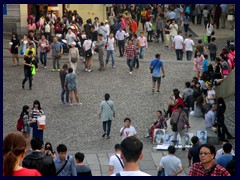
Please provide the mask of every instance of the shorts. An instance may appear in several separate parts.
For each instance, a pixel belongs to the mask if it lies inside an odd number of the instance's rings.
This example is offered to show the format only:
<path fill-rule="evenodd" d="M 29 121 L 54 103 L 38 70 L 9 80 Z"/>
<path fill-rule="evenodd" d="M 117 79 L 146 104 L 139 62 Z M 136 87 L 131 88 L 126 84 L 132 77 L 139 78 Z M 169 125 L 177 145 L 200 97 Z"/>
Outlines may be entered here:
<path fill-rule="evenodd" d="M 158 84 L 161 84 L 161 77 L 156 77 L 152 76 L 152 80 L 155 84 L 156 80 Z"/>

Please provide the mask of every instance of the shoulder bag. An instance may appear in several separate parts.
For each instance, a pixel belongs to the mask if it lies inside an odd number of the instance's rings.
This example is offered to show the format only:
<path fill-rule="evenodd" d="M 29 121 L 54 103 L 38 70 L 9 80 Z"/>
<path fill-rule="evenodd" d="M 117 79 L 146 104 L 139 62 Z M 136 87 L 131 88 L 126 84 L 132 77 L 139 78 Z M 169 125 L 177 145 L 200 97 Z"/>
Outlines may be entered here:
<path fill-rule="evenodd" d="M 86 53 L 86 57 L 88 58 L 92 56 L 92 43 L 94 42 L 92 42 L 90 47 L 91 48 L 87 50 Z"/>
<path fill-rule="evenodd" d="M 177 121 L 177 122 L 172 124 L 172 130 L 173 132 L 177 132 L 178 127 L 177 129 L 177 127 L 180 115 L 182 111 L 180 111 Z"/>
<path fill-rule="evenodd" d="M 107 101 L 106 102 L 113 112 L 113 116 L 115 119 L 115 112 L 113 111 L 113 107 L 111 106 L 110 105 Z"/>
<path fill-rule="evenodd" d="M 124 169 L 124 166 L 122 162 L 118 156 L 116 155 L 115 155 L 119 161 L 123 169 Z"/>
<path fill-rule="evenodd" d="M 71 61 L 72 63 L 76 63 L 78 60 L 78 54 L 76 52 L 76 57 L 72 57 L 72 54 L 71 57 Z M 72 50 L 71 49 L 71 51 L 72 51 Z M 70 51 L 70 53 L 71 53 L 71 52 Z"/>
<path fill-rule="evenodd" d="M 69 156 L 67 156 L 67 159 L 65 163 L 62 167 L 56 174 L 56 176 L 63 170 L 68 162 L 69 158 Z"/>
<path fill-rule="evenodd" d="M 159 61 L 157 61 L 153 67 L 150 67 L 150 72 L 152 75 L 153 71 L 153 70 Z"/>

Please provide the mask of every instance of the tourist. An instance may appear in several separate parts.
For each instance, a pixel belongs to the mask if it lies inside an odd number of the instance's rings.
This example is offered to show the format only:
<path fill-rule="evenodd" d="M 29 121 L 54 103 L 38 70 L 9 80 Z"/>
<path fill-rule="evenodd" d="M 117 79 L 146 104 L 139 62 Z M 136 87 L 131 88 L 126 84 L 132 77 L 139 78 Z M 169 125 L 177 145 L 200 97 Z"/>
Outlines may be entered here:
<path fill-rule="evenodd" d="M 83 153 L 79 152 L 78 151 L 75 155 L 76 167 L 77 176 L 92 176 L 92 173 L 90 168 L 86 165 L 85 166 L 84 159 L 85 157 Z"/>
<path fill-rule="evenodd" d="M 120 136 L 122 137 L 122 141 L 123 140 L 128 137 L 131 136 L 137 137 L 137 133 L 134 127 L 132 126 L 131 125 L 131 119 L 129 118 L 125 118 L 124 121 L 124 125 L 120 130 Z"/>
<path fill-rule="evenodd" d="M 115 151 L 114 155 L 111 156 L 109 162 L 109 166 L 108 173 L 109 177 L 110 175 L 118 173 L 124 169 L 124 167 L 123 162 L 121 158 L 121 148 L 120 144 L 116 144 L 114 147 Z"/>

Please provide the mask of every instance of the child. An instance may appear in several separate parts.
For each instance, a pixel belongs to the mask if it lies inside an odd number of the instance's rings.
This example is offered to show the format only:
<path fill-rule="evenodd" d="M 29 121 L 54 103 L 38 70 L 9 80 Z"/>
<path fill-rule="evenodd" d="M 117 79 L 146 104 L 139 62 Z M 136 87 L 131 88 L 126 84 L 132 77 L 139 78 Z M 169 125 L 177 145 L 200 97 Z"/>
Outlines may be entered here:
<path fill-rule="evenodd" d="M 204 61 L 203 59 L 202 66 L 203 70 L 202 71 L 203 73 L 207 73 L 208 69 L 208 56 L 206 53 L 204 56 Z"/>

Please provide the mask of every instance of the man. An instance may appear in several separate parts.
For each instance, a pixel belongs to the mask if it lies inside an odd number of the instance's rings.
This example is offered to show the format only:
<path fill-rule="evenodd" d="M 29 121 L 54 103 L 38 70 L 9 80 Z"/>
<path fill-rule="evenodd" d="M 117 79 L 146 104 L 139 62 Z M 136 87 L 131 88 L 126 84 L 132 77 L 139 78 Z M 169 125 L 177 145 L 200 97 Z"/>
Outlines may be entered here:
<path fill-rule="evenodd" d="M 56 169 L 56 175 L 59 176 L 77 176 L 76 169 L 76 165 L 73 157 L 69 155 L 67 155 L 67 147 L 63 144 L 59 144 L 57 148 L 57 150 L 58 156 L 53 159 Z"/>
<path fill-rule="evenodd" d="M 171 22 L 175 20 L 176 20 L 176 14 L 173 10 L 173 8 L 171 8 L 169 13 L 167 15 L 167 20 L 168 18 Z"/>
<path fill-rule="evenodd" d="M 137 69 L 139 68 L 139 60 L 138 55 L 139 57 L 139 52 L 140 44 L 137 38 L 137 34 L 133 34 L 132 37 L 133 45 L 135 45 L 136 46 L 137 56 L 135 56 L 133 66 L 134 67 Z"/>
<path fill-rule="evenodd" d="M 214 123 L 215 123 L 216 117 L 216 106 L 215 104 L 211 104 L 210 106 L 210 110 L 205 114 L 205 120 L 204 118 L 205 128 L 206 130 L 210 130 Z"/>
<path fill-rule="evenodd" d="M 133 70 L 133 66 L 134 60 L 137 55 L 136 47 L 137 46 L 133 45 L 133 43 L 131 39 L 128 40 L 128 45 L 126 46 L 124 52 L 124 56 L 122 57 L 126 57 L 127 63 L 128 66 L 130 70 L 129 74 L 131 75 Z"/>
<path fill-rule="evenodd" d="M 76 167 L 77 176 L 92 176 L 92 173 L 90 168 L 84 164 L 84 154 L 79 152 L 78 151 L 75 155 Z"/>
<path fill-rule="evenodd" d="M 161 76 L 160 70 L 162 70 L 163 76 L 162 76 L 164 79 L 165 75 L 165 69 L 164 69 L 162 60 L 160 60 L 160 55 L 162 54 L 156 54 L 155 57 L 156 59 L 151 61 L 150 66 L 150 68 L 152 72 L 152 83 L 153 81 L 152 86 L 153 84 L 152 89 L 152 93 L 154 93 L 155 89 L 156 81 L 157 83 L 157 93 L 160 93 Z"/>
<path fill-rule="evenodd" d="M 204 144 L 200 146 L 199 150 L 199 154 L 200 162 L 193 164 L 190 169 L 189 176 L 230 176 L 229 172 L 224 168 L 214 162 L 214 160 L 216 153 L 215 147 L 212 145 L 206 144 Z"/>
<path fill-rule="evenodd" d="M 206 135 L 205 131 L 201 131 L 200 133 L 199 142 L 201 144 L 206 144 L 207 140 L 208 139 L 204 136 Z"/>
<path fill-rule="evenodd" d="M 229 5 L 225 4 L 221 4 L 220 6 L 222 11 L 221 18 L 222 29 L 223 28 L 225 28 L 226 17 L 227 15 L 228 7 L 227 6 Z"/>
<path fill-rule="evenodd" d="M 164 26 L 164 24 L 162 19 L 160 15 L 157 16 L 156 28 L 157 32 L 157 36 L 158 40 L 156 41 L 159 41 L 160 37 L 161 34 L 162 43 L 164 43 L 164 35 L 163 34 L 164 30 L 163 32 Z"/>
<path fill-rule="evenodd" d="M 98 34 L 102 34 L 103 38 L 106 39 L 108 31 L 107 28 L 103 22 L 102 23 L 101 21 L 100 26 L 98 30 Z"/>
<path fill-rule="evenodd" d="M 191 165 L 195 163 L 200 162 L 198 151 L 200 146 L 199 143 L 199 138 L 197 136 L 193 136 L 191 139 L 191 141 L 193 145 L 189 150 L 188 153 L 188 157 L 189 167 L 191 167 Z"/>
<path fill-rule="evenodd" d="M 123 57 L 124 49 L 124 45 L 125 41 L 124 43 L 126 32 L 124 31 L 123 30 L 121 25 L 119 29 L 116 33 L 115 38 L 117 39 L 119 50 L 120 57 Z"/>
<path fill-rule="evenodd" d="M 217 38 L 213 37 L 212 36 L 211 41 L 208 45 L 208 49 L 210 54 L 210 59 L 213 63 L 215 61 L 217 52 L 217 45 L 215 41 L 216 39 Z"/>
<path fill-rule="evenodd" d="M 223 148 L 222 148 L 218 150 L 216 154 L 215 159 L 218 160 L 218 158 L 224 154 L 224 152 Z M 222 142 L 222 146 L 227 143 L 228 143 L 230 142 L 226 139 L 223 139 Z M 232 148 L 231 153 L 233 155 L 235 155 L 234 151 Z"/>
<path fill-rule="evenodd" d="M 66 91 L 64 87 L 65 79 L 65 78 L 68 72 L 68 65 L 66 64 L 65 63 L 59 73 L 61 84 L 62 90 L 61 94 L 61 98 L 62 104 L 65 104 L 64 99 L 64 95 L 66 92 L 66 105 L 69 105 L 69 92 L 67 88 Z"/>
<path fill-rule="evenodd" d="M 115 62 L 115 57 L 114 59 L 115 53 L 114 53 L 116 50 L 116 45 L 115 40 L 113 36 L 113 33 L 111 33 L 107 39 L 106 43 L 107 49 L 106 65 L 107 66 L 110 56 L 111 56 L 112 60 L 112 68 L 116 69 Z"/>
<path fill-rule="evenodd" d="M 39 171 L 40 172 L 42 176 L 55 176 L 56 174 L 56 169 L 53 160 L 51 156 L 46 156 L 44 152 L 43 147 L 44 143 L 43 143 L 42 139 L 35 139 L 35 138 L 31 140 L 31 146 L 33 151 L 28 155 L 24 158 L 22 163 L 23 167 L 31 169 L 35 169 Z"/>
<path fill-rule="evenodd" d="M 23 81 L 22 82 L 22 87 L 24 90 L 24 85 L 28 78 L 29 80 L 29 88 L 31 91 L 32 87 L 32 63 L 33 53 L 32 51 L 28 51 L 28 56 L 24 58 L 24 63 L 23 61 L 24 67 L 24 75 L 25 77 Z"/>
<path fill-rule="evenodd" d="M 103 128 L 104 134 L 101 136 L 104 137 L 107 135 L 107 139 L 111 138 L 110 137 L 111 123 L 113 119 L 115 116 L 115 110 L 114 106 L 113 101 L 110 100 L 110 96 L 107 92 L 104 97 L 105 97 L 105 100 L 101 102 L 99 112 L 99 119 L 102 119 L 103 124 Z"/>
<path fill-rule="evenodd" d="M 142 149 L 143 149 L 143 145 L 141 141 L 135 137 L 131 136 L 132 137 L 128 137 L 122 141 L 121 146 L 121 159 L 123 160 L 124 168 L 123 170 L 116 174 L 112 174 L 112 176 L 150 176 L 150 175 L 139 170 L 139 161 L 142 160 L 143 156 Z"/>
<path fill-rule="evenodd" d="M 76 36 L 72 31 L 71 27 L 68 28 L 68 34 L 67 32 L 66 37 L 68 48 L 72 48 L 71 47 L 72 42 L 76 41 Z"/>
<path fill-rule="evenodd" d="M 177 60 L 182 60 L 183 57 L 184 43 L 182 35 L 181 36 L 182 32 L 180 31 L 178 31 L 178 35 L 176 36 L 174 36 L 173 41 L 173 46 L 176 52 Z"/>
<path fill-rule="evenodd" d="M 195 47 L 194 41 L 192 39 L 192 34 L 189 34 L 188 38 L 185 39 L 184 44 L 186 55 L 186 59 L 189 61 L 191 61 L 193 52 L 193 47 Z"/>
<path fill-rule="evenodd" d="M 131 125 L 131 119 L 129 118 L 125 118 L 124 121 L 124 126 L 121 128 L 120 133 L 121 138 L 122 136 L 122 140 L 123 140 L 128 137 L 131 136 L 137 137 L 137 133 L 134 127 L 132 126 Z"/>
<path fill-rule="evenodd" d="M 120 144 L 116 144 L 114 148 L 115 150 L 115 154 L 111 156 L 109 162 L 109 167 L 108 174 L 110 177 L 110 175 L 118 173 L 124 169 L 124 167 L 121 157 L 121 148 Z"/>
<path fill-rule="evenodd" d="M 52 72 L 56 71 L 60 71 L 60 65 L 59 61 L 61 57 L 61 56 L 63 53 L 63 48 L 60 42 L 58 42 L 58 38 L 56 36 L 53 38 L 53 42 L 50 47 L 52 52 L 53 62 L 53 67 Z M 57 63 L 57 67 L 56 69 L 56 65 Z"/>
<path fill-rule="evenodd" d="M 175 156 L 175 154 L 176 150 L 174 146 L 169 146 L 168 149 L 168 155 L 164 157 L 162 157 L 162 159 L 160 161 L 159 171 L 163 171 L 163 167 L 164 168 L 164 172 L 165 176 L 176 176 L 182 172 L 183 170 L 181 160 Z"/>
<path fill-rule="evenodd" d="M 178 105 L 176 110 L 174 111 L 173 112 L 171 118 L 170 123 L 173 127 L 174 122 L 175 123 L 177 127 L 177 131 L 173 131 L 173 141 L 174 139 L 173 145 L 175 146 L 177 138 L 178 133 L 180 134 L 182 145 L 182 149 L 183 151 L 186 150 L 185 145 L 185 124 L 189 129 L 189 122 L 188 118 L 186 114 L 183 110 L 184 106 L 181 104 L 179 105 Z"/>
<path fill-rule="evenodd" d="M 104 53 L 104 48 L 105 42 L 103 38 L 103 35 L 101 34 L 98 35 L 98 40 L 95 44 L 95 48 L 98 48 L 98 55 L 100 67 L 98 70 L 100 71 L 104 71 L 105 70 L 104 65 L 103 57 Z"/>
<path fill-rule="evenodd" d="M 231 154 L 232 149 L 232 145 L 229 143 L 225 143 L 223 146 L 223 148 L 224 154 L 217 159 L 217 164 L 218 164 L 223 167 L 226 168 L 227 168 L 228 163 L 232 160 L 234 156 Z"/>
<path fill-rule="evenodd" d="M 193 100 L 194 102 L 193 97 L 193 89 L 191 88 L 191 84 L 190 82 L 186 82 L 185 85 L 186 88 L 183 90 L 183 94 L 182 97 L 187 108 L 193 107 Z"/>

